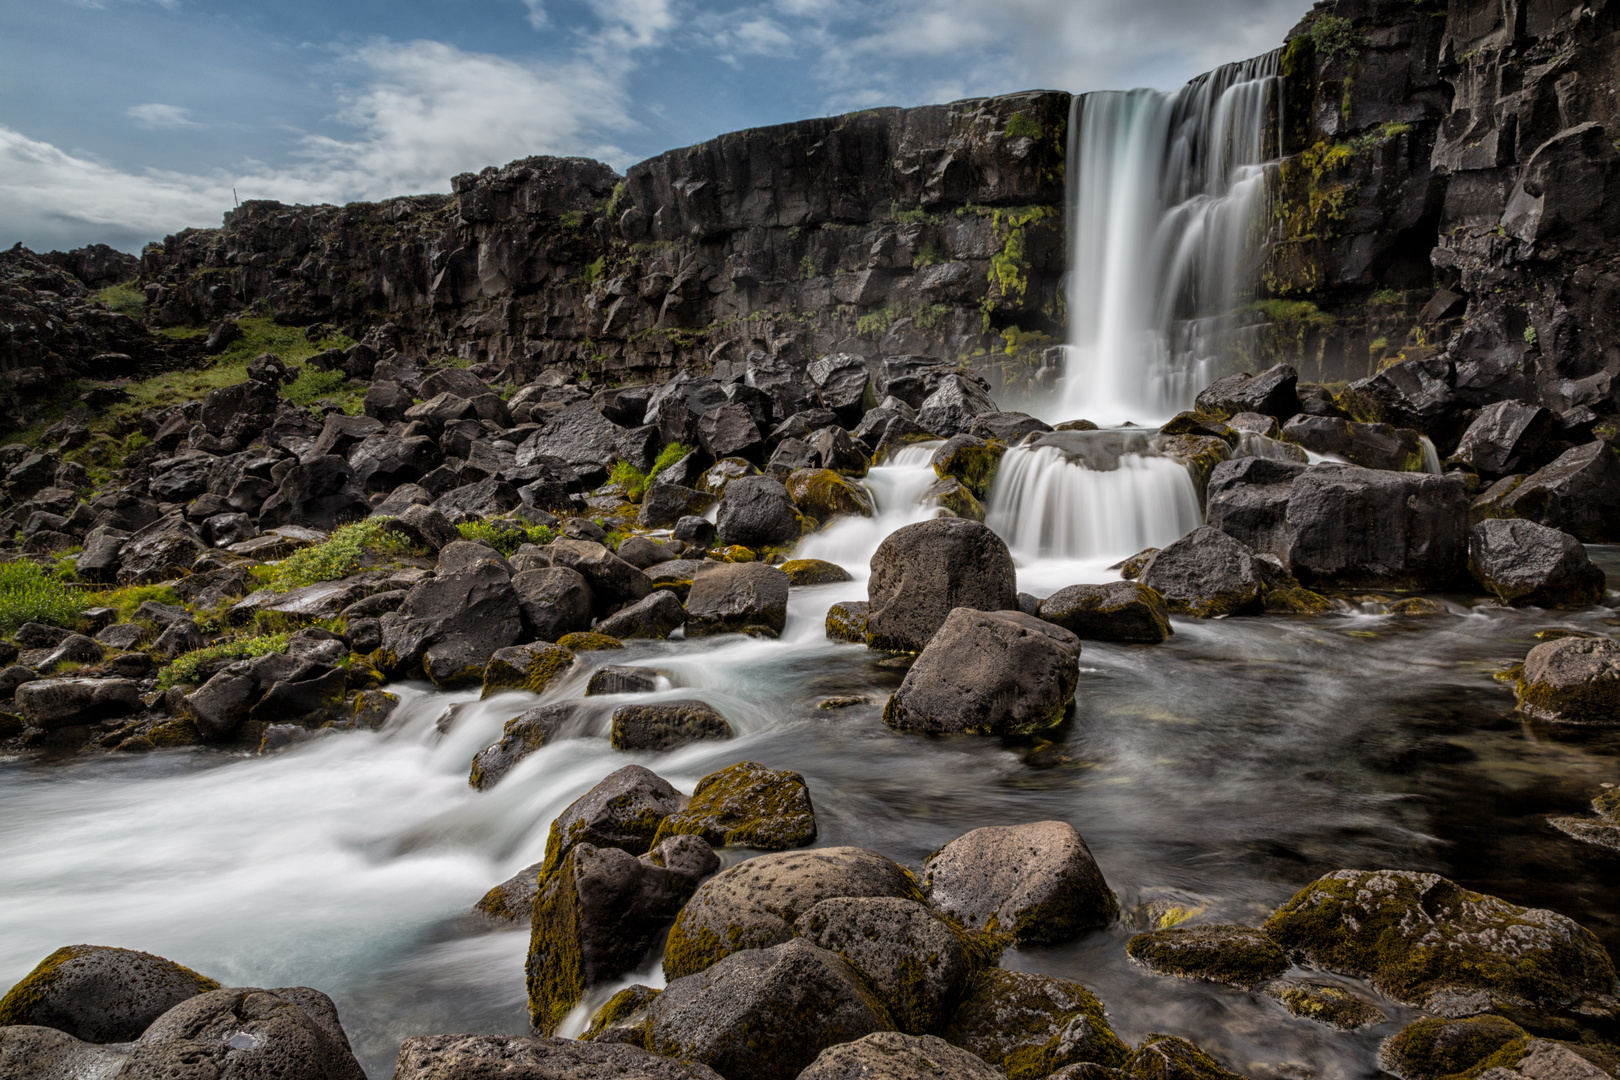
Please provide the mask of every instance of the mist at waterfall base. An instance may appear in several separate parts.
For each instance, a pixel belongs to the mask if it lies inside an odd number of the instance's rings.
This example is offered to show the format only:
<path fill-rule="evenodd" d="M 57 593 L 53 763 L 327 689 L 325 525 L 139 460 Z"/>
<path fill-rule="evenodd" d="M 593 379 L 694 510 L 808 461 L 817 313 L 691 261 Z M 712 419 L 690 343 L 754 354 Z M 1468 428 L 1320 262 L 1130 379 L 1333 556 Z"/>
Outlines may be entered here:
<path fill-rule="evenodd" d="M 1604 607 L 1562 616 L 1446 602 L 1451 618 L 1398 618 L 1376 601 L 1326 618 L 1177 619 L 1170 640 L 1153 647 L 1086 642 L 1073 717 L 1038 738 L 924 738 L 887 729 L 881 707 L 904 677 L 862 646 L 829 642 L 823 620 L 832 602 L 864 598 L 870 557 L 887 534 L 939 512 L 922 500 L 934 478 L 928 445 L 908 448 L 866 477 L 878 515 L 841 520 L 802 541 L 798 554 L 844 565 L 855 581 L 793 590 L 782 638 L 630 641 L 622 651 L 589 653 L 546 695 L 446 693 L 425 685 L 394 686 L 403 702 L 384 732 L 327 733 L 273 756 L 208 750 L 0 760 L 0 982 L 7 987 L 58 946 L 81 942 L 147 949 L 239 986 L 311 985 L 331 994 L 368 1075 L 387 1077 L 403 1037 L 440 1032 L 526 1032 L 525 928 L 499 929 L 470 911 L 486 890 L 540 859 L 551 819 L 609 772 L 634 761 L 689 792 L 702 775 L 745 759 L 804 774 L 816 806 L 821 845 L 863 845 L 914 867 L 952 837 L 981 826 L 1061 818 L 1080 829 L 1122 906 L 1122 921 L 1067 944 L 1009 952 L 1007 966 L 1074 978 L 1095 989 L 1125 1039 L 1160 1031 L 1192 1038 L 1234 1071 L 1255 1077 L 1374 1077 L 1376 1044 L 1410 1017 L 1396 1008 L 1386 1023 L 1348 1034 L 1295 1018 L 1263 995 L 1152 975 L 1125 959 L 1124 941 L 1151 923 L 1147 904 L 1181 907 L 1203 921 L 1253 924 L 1317 875 L 1345 867 L 1425 869 L 1519 903 L 1555 908 L 1620 948 L 1620 924 L 1611 901 L 1615 858 L 1550 829 L 1547 815 L 1580 813 L 1620 752 L 1620 735 L 1526 726 L 1512 714 L 1512 691 L 1490 673 L 1522 657 L 1548 627 L 1603 632 L 1616 613 Z M 1180 536 L 1199 522 L 1198 497 L 1183 466 L 1151 452 L 1149 429 L 1051 433 L 1007 452 L 988 501 L 989 521 L 1015 552 L 1021 589 L 1041 595 L 1074 582 L 1116 579 L 1111 562 Z M 486 793 L 467 786 L 469 760 L 514 716 L 540 701 L 581 699 L 591 670 L 606 663 L 652 666 L 669 684 L 651 698 L 701 697 L 728 717 L 738 737 L 661 754 L 618 754 L 606 739 L 609 714 L 625 697 L 590 698 L 587 734 L 542 748 Z M 1121 306 L 1108 348 L 1080 334 L 1056 411 L 1114 424 L 1176 412 L 1204 376 L 1187 316 L 1217 303 L 1157 305 L 1150 340 Z M 1114 101 L 1136 139 L 1149 114 L 1167 140 L 1190 105 L 1136 94 Z M 1205 235 L 1222 235 L 1215 195 L 1201 188 L 1167 207 L 1192 203 Z M 1220 126 L 1224 95 L 1202 95 L 1208 132 Z M 1603 548 L 1593 554 L 1609 575 L 1620 573 L 1620 554 Z M 661 985 L 656 954 L 633 979 Z M 831 696 L 860 696 L 853 707 L 818 709 Z M 1265 77 L 1226 77 L 1241 96 Z M 1133 390 L 1124 356 L 1150 374 Z"/>

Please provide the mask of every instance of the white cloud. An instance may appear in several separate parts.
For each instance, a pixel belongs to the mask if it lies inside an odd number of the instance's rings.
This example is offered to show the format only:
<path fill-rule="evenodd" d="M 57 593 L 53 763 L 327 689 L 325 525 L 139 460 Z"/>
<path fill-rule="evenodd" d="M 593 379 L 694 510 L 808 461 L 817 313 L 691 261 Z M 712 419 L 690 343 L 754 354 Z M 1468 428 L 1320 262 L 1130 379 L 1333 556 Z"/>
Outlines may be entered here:
<path fill-rule="evenodd" d="M 155 103 L 135 105 L 125 110 L 126 115 L 134 119 L 142 127 L 152 129 L 197 127 L 197 123 L 189 118 L 187 109 L 178 106 Z"/>
<path fill-rule="evenodd" d="M 548 24 L 549 20 L 545 5 L 545 0 L 523 0 L 529 12 L 528 20 L 535 29 L 543 28 Z"/>

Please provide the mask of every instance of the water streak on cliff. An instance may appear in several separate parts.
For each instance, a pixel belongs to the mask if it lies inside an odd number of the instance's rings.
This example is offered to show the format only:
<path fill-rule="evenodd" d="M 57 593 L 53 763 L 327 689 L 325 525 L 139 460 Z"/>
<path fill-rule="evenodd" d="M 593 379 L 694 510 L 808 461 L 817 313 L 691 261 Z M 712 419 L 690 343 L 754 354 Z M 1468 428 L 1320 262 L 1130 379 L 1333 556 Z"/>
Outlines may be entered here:
<path fill-rule="evenodd" d="M 1281 54 L 1275 53 L 1218 68 L 1172 93 L 1149 90 L 1092 93 L 1074 98 L 1069 129 L 1070 273 L 1068 287 L 1069 344 L 1060 409 L 1065 418 L 1083 416 L 1103 424 L 1160 419 L 1191 405 L 1196 391 L 1221 373 L 1220 362 L 1243 323 L 1233 312 L 1254 295 L 1265 216 L 1267 162 L 1280 152 Z"/>

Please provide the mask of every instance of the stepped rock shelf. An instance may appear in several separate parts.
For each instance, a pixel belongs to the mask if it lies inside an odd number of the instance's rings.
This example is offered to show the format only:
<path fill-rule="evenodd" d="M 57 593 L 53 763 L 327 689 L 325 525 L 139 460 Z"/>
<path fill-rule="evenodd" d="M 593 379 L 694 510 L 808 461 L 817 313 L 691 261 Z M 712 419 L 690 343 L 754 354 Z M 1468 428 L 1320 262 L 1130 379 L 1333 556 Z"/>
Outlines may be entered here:
<path fill-rule="evenodd" d="M 0 1077 L 606 1078 L 1134 1080 L 1395 1076 L 1403 1080 L 1600 1080 L 1620 1074 L 1620 912 L 1613 903 L 1620 752 L 1620 550 L 1617 287 L 1620 6 L 1326 0 L 1270 55 L 1219 69 L 1175 94 L 1023 94 L 742 131 L 616 172 L 589 160 L 533 158 L 455 178 L 452 193 L 336 208 L 253 203 L 143 252 L 0 253 L 0 388 L 16 437 L 0 454 L 0 986 Z M 1149 232 L 1188 247 L 1154 273 L 1098 240 L 1083 208 L 1147 198 Z M 1159 188 L 1121 193 L 1102 133 L 1146 130 Z M 1143 321 L 1119 331 L 1092 270 L 1124 273 Z"/>

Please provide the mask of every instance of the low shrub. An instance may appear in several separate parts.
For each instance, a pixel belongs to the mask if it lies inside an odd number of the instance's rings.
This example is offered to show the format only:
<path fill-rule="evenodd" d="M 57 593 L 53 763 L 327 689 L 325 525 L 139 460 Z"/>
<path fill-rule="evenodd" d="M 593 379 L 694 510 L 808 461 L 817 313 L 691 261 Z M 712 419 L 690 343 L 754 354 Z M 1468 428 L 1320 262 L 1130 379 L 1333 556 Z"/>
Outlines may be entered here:
<path fill-rule="evenodd" d="M 87 607 L 94 606 L 89 600 L 90 594 L 70 588 L 50 569 L 28 560 L 0 564 L 0 632 L 11 633 L 27 622 L 36 622 L 67 628 L 73 626 Z"/>

